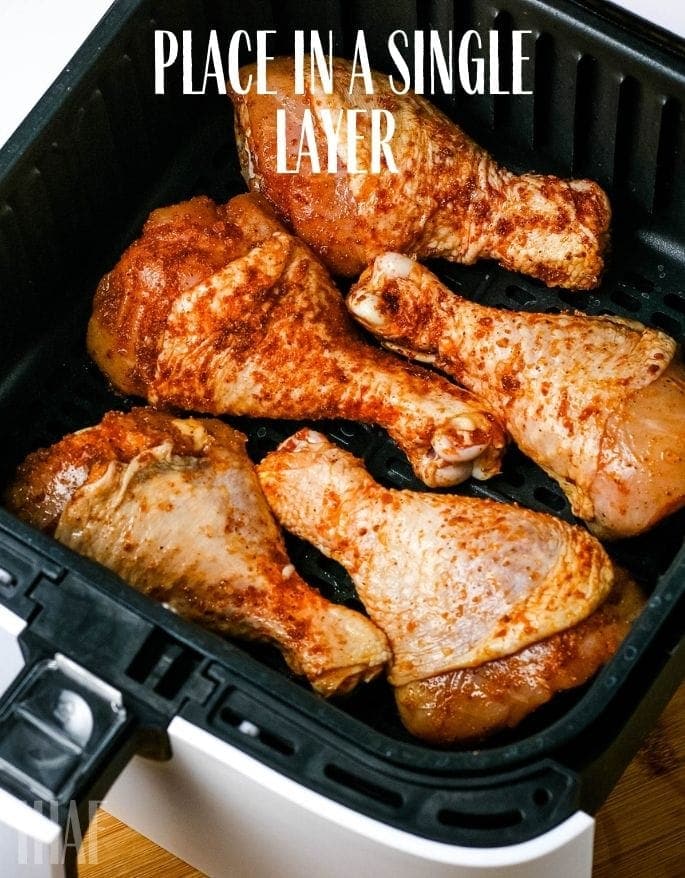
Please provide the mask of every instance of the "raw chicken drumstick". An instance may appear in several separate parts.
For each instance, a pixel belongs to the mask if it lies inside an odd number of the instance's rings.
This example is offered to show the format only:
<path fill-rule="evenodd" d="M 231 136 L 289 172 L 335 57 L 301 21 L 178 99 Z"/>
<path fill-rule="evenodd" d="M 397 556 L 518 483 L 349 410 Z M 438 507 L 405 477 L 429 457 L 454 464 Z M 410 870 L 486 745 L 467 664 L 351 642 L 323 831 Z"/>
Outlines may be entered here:
<path fill-rule="evenodd" d="M 359 681 L 373 678 L 389 658 L 386 639 L 380 630 L 362 614 L 329 602 L 300 578 L 289 561 L 280 533 L 265 500 L 245 448 L 245 436 L 217 420 L 179 419 L 147 409 L 137 409 L 128 414 L 108 413 L 99 425 L 70 435 L 49 448 L 31 454 L 21 466 L 6 498 L 9 508 L 26 521 L 51 534 L 66 545 L 112 569 L 137 590 L 166 603 L 181 615 L 227 634 L 276 643 L 294 672 L 306 675 L 315 689 L 325 695 L 349 691 Z"/>
<path fill-rule="evenodd" d="M 582 684 L 614 653 L 642 603 L 637 587 L 624 575 L 618 576 L 601 545 L 584 530 L 549 516 L 507 504 L 459 496 L 388 490 L 375 483 L 357 459 L 312 430 L 301 430 L 264 459 L 256 469 L 268 501 L 283 525 L 346 567 L 370 616 L 388 635 L 393 655 L 389 676 L 404 723 L 411 732 L 439 744 L 476 737 L 516 723 L 559 690 Z"/>
<path fill-rule="evenodd" d="M 367 94 L 360 76 L 350 89 L 350 63 L 339 59 L 334 62 L 333 94 L 328 95 L 306 74 L 304 95 L 295 95 L 293 58 L 283 58 L 269 64 L 268 87 L 276 94 L 232 94 L 238 147 L 243 174 L 250 188 L 266 196 L 282 219 L 316 251 L 334 273 L 355 276 L 376 256 L 390 249 L 423 258 L 438 257 L 470 265 L 480 258 L 494 258 L 507 268 L 540 278 L 548 285 L 590 290 L 600 282 L 610 217 L 608 199 L 597 183 L 532 174 L 514 175 L 503 168 L 430 103 L 412 93 L 399 97 L 392 92 L 386 76 L 373 76 L 374 94 Z M 297 168 L 303 118 L 307 110 L 312 112 L 322 172 L 314 174 L 309 157 L 302 158 L 298 173 L 278 173 L 276 110 L 286 111 L 285 156 L 287 169 Z M 372 129 L 370 110 L 391 112 L 396 127 L 389 142 L 398 174 L 383 163 L 380 172 L 371 173 Z M 338 125 L 337 173 L 327 173 L 328 148 L 322 111 L 332 112 L 328 128 Z M 356 139 L 358 171 L 347 171 L 348 138 Z M 343 114 L 350 108 L 368 112 L 356 114 L 356 132 L 351 132 Z M 242 70 L 244 83 L 254 68 Z"/>
<path fill-rule="evenodd" d="M 390 347 L 418 360 L 430 361 L 490 403 L 519 447 L 557 480 L 570 499 L 574 512 L 601 538 L 627 537 L 640 533 L 685 504 L 685 369 L 673 338 L 636 322 L 608 316 L 592 317 L 578 313 L 546 314 L 515 312 L 482 306 L 451 292 L 428 270 L 402 255 L 389 253 L 377 258 L 350 293 L 347 306 L 360 322 Z"/>
<path fill-rule="evenodd" d="M 205 197 L 153 212 L 141 235 L 97 288 L 88 334 L 89 352 L 118 390 L 147 398 L 150 403 L 206 413 L 293 419 L 343 418 L 378 424 L 386 429 L 408 457 L 418 476 L 432 486 L 456 484 L 472 474 L 483 479 L 497 472 L 505 435 L 482 403 L 442 377 L 416 367 L 363 341 L 330 277 L 304 244 L 286 233 L 258 196 L 242 195 L 219 207 Z"/>

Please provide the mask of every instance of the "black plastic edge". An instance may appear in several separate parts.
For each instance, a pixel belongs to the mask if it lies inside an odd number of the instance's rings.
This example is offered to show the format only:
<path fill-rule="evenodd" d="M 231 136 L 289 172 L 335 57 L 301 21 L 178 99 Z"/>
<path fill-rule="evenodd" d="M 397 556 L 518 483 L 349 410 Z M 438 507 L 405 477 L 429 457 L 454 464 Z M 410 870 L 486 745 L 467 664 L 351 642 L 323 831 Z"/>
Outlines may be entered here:
<path fill-rule="evenodd" d="M 573 4 L 587 10 L 598 19 L 607 21 L 631 35 L 653 44 L 675 56 L 675 58 L 682 61 L 685 54 L 685 38 L 659 25 L 644 18 L 633 11 L 617 5 L 609 0 L 568 0 Z"/>
<path fill-rule="evenodd" d="M 567 18 L 576 26 L 581 25 L 592 31 L 597 37 L 616 41 L 621 47 L 638 55 L 641 60 L 653 66 L 657 64 L 667 67 L 672 71 L 677 69 L 680 75 L 683 75 L 684 65 L 685 40 L 675 34 L 649 22 L 628 10 L 616 6 L 608 0 L 556 0 L 553 4 L 540 0 L 522 0 L 526 5 L 535 7 L 542 11 Z"/>
<path fill-rule="evenodd" d="M 88 75 L 92 66 L 115 38 L 128 20 L 142 5 L 143 0 L 113 0 L 112 4 L 104 14 L 89 35 L 38 101 L 0 149 L 0 180 L 9 180 L 17 171 L 35 142 L 61 111 L 64 102 Z"/>

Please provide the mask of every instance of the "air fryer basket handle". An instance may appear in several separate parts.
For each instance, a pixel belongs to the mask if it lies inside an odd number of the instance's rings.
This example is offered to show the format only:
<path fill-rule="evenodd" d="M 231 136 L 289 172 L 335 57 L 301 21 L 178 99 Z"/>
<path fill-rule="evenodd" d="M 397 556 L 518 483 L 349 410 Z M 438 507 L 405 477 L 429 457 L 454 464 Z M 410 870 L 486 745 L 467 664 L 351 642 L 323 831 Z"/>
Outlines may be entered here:
<path fill-rule="evenodd" d="M 26 876 L 28 867 L 31 874 L 77 875 L 77 853 L 85 831 L 104 794 L 138 748 L 141 725 L 130 705 L 125 703 L 122 693 L 58 652 L 51 656 L 39 655 L 31 658 L 0 700 L 0 803 L 0 849 L 3 855 L 3 875 Z"/>
<path fill-rule="evenodd" d="M 187 702 L 204 702 L 215 685 L 205 673 L 208 662 L 198 650 L 189 648 L 182 634 L 171 633 L 176 621 L 112 575 L 15 520 L 12 525 L 21 532 L 23 539 L 5 529 L 10 516 L 0 508 L 0 870 L 3 878 L 75 874 L 79 843 L 102 798 L 134 753 L 158 760 L 170 759 L 168 724 Z"/>

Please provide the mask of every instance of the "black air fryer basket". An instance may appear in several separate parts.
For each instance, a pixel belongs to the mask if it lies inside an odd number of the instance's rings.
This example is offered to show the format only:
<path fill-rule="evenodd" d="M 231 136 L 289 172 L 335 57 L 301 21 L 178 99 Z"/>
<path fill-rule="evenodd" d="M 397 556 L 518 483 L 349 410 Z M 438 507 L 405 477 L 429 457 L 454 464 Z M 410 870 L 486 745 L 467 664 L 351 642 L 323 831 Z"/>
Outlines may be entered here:
<path fill-rule="evenodd" d="M 487 304 L 540 311 L 574 308 L 635 318 L 682 339 L 685 332 L 685 73 L 684 44 L 604 5 L 560 0 L 466 0 L 459 2 L 285 0 L 244 3 L 203 0 L 120 0 L 0 155 L 0 465 L 3 484 L 28 452 L 96 421 L 108 410 L 134 404 L 113 394 L 85 352 L 85 329 L 95 285 L 139 232 L 150 209 L 203 192 L 223 201 L 245 188 L 238 171 L 229 99 L 222 95 L 182 96 L 179 72 L 161 97 L 153 94 L 153 31 L 191 29 L 199 47 L 212 27 L 225 39 L 235 30 L 277 29 L 280 53 L 291 54 L 294 28 L 334 30 L 338 55 L 349 55 L 357 29 L 364 28 L 373 66 L 389 70 L 386 39 L 394 29 L 454 29 L 456 37 L 469 28 L 499 31 L 502 58 L 511 57 L 511 29 L 532 30 L 535 53 L 523 83 L 533 96 L 435 96 L 435 101 L 509 168 L 591 177 L 608 189 L 614 210 L 611 262 L 600 289 L 588 294 L 559 292 L 485 262 L 469 267 L 437 263 L 431 266 L 451 287 Z M 388 685 L 379 681 L 328 704 L 291 676 L 275 650 L 229 642 L 184 622 L 122 582 L 0 510 L 0 602 L 29 623 L 20 639 L 28 665 L 4 699 L 0 727 L 0 784 L 28 802 L 85 800 L 102 792 L 133 751 L 165 758 L 165 726 L 179 714 L 295 780 L 376 819 L 431 839 L 482 848 L 535 838 L 577 810 L 596 811 L 683 675 L 682 619 L 685 608 L 685 514 L 678 513 L 644 536 L 612 545 L 609 552 L 645 586 L 650 600 L 616 656 L 589 685 L 558 696 L 517 728 L 477 747 L 441 749 L 422 744 L 402 730 Z M 13 706 L 30 691 L 33 706 L 51 695 L 45 661 L 59 652 L 124 694 L 117 722 L 97 713 L 97 692 L 85 686 L 83 693 L 103 725 L 90 744 L 57 775 L 32 762 L 30 747 L 8 752 L 20 719 Z M 572 520 L 559 486 L 512 448 L 500 477 L 459 490 L 518 503 Z M 361 456 L 377 480 L 401 488 L 419 487 L 406 461 L 381 430 L 347 422 L 330 422 L 323 427 L 338 442 Z M 340 568 L 294 538 L 288 545 L 299 571 L 328 596 L 355 606 L 354 587 Z M 249 451 L 256 460 L 301 424 L 233 419 L 249 436 Z M 242 733 L 245 719 L 260 731 L 257 736 Z"/>

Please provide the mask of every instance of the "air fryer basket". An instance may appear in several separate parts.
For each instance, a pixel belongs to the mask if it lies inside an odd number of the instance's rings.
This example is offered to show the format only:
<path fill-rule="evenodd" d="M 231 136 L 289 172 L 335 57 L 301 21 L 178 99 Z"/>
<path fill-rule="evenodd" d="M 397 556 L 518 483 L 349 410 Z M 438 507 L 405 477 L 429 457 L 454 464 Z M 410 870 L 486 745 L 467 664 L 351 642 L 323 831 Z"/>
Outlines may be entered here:
<path fill-rule="evenodd" d="M 0 156 L 0 479 L 4 483 L 24 455 L 135 401 L 114 395 L 84 350 L 85 327 L 95 284 L 131 241 L 151 208 L 204 192 L 221 201 L 243 190 L 226 96 L 183 97 L 178 75 L 162 97 L 153 95 L 153 29 L 192 30 L 197 47 L 211 27 L 226 36 L 236 29 L 277 29 L 280 52 L 290 54 L 294 28 L 334 30 L 337 53 L 349 55 L 357 29 L 364 28 L 373 65 L 390 69 L 384 45 L 393 29 L 499 30 L 502 58 L 510 56 L 511 28 L 532 30 L 536 51 L 524 82 L 532 96 L 436 96 L 435 101 L 508 167 L 596 178 L 610 193 L 615 214 L 610 266 L 600 289 L 588 294 L 559 292 L 485 262 L 469 268 L 440 262 L 431 266 L 452 288 L 487 304 L 549 312 L 568 308 L 633 317 L 682 339 L 685 333 L 685 63 L 682 44 L 600 4 L 534 0 L 381 3 L 293 0 L 245 4 L 194 0 L 121 0 Z M 374 817 L 429 838 L 484 847 L 528 839 L 555 825 L 579 807 L 597 809 L 682 675 L 682 649 L 678 652 L 685 588 L 684 512 L 677 514 L 644 536 L 614 544 L 610 553 L 636 576 L 651 596 L 648 605 L 613 661 L 589 685 L 558 696 L 515 729 L 474 748 L 437 749 L 419 743 L 402 730 L 388 685 L 380 681 L 329 704 L 289 674 L 275 649 L 229 643 L 191 626 L 126 587 L 117 578 L 0 512 L 0 566 L 10 577 L 0 581 L 0 600 L 30 622 L 23 647 L 33 659 L 59 650 L 122 690 L 139 725 L 162 728 L 179 713 L 297 780 Z M 502 474 L 485 484 L 468 483 L 458 491 L 517 502 L 572 520 L 568 503 L 556 484 L 515 449 L 508 450 Z M 419 488 L 405 459 L 380 429 L 347 422 L 325 423 L 326 433 L 361 457 L 378 481 L 400 488 Z M 357 606 L 353 585 L 340 567 L 295 538 L 288 538 L 293 560 L 305 577 L 333 599 Z M 256 461 L 301 424 L 230 418 L 249 438 L 249 450 Z M 256 737 L 242 733 L 244 719 L 261 730 Z M 98 784 L 94 768 L 80 781 Z"/>

